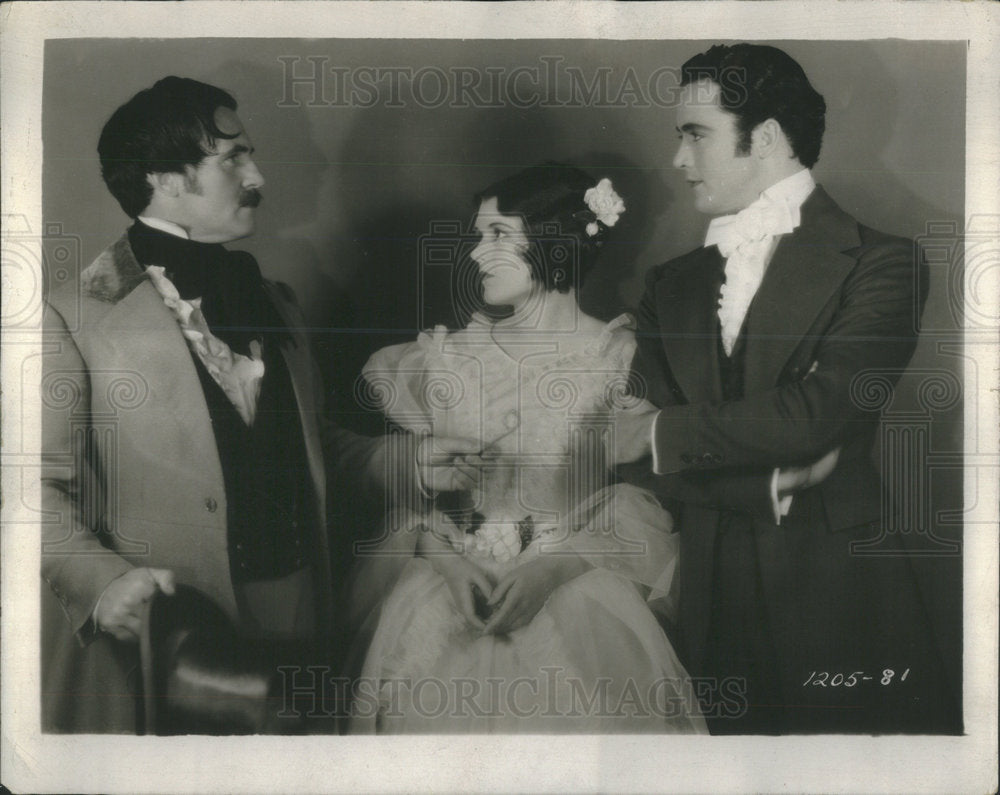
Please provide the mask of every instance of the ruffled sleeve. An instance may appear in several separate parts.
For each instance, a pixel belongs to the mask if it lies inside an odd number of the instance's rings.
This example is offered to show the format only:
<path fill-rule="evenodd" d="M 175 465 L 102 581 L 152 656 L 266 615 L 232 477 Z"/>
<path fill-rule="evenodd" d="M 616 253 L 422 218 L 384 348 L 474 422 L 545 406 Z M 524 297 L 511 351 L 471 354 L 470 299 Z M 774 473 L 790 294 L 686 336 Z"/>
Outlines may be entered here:
<path fill-rule="evenodd" d="M 637 346 L 635 336 L 635 320 L 629 313 L 623 313 L 607 324 L 586 351 L 587 356 L 599 362 L 598 371 L 603 379 L 601 386 L 604 398 L 602 408 L 611 412 L 631 407 L 635 402 L 629 383 L 631 365 Z"/>
<path fill-rule="evenodd" d="M 431 332 L 421 332 L 415 341 L 382 348 L 373 354 L 362 369 L 363 385 L 359 399 L 365 407 L 382 412 L 394 422 L 405 429 L 417 432 L 425 429 L 431 420 L 433 396 L 440 385 L 436 383 L 446 371 L 443 349 L 448 333 L 444 326 L 438 326 Z"/>
<path fill-rule="evenodd" d="M 614 369 L 628 373 L 636 348 L 635 332 L 636 324 L 634 319 L 629 313 L 623 313 L 607 324 L 596 341 L 598 352 Z"/>

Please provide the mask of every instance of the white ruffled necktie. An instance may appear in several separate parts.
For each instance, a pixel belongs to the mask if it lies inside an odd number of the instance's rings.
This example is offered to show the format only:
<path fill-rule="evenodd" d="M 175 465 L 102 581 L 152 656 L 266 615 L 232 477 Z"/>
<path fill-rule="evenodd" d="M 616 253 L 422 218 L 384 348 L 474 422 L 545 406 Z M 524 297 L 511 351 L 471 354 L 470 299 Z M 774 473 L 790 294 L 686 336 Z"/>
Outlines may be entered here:
<path fill-rule="evenodd" d="M 173 283 L 166 277 L 163 267 L 150 265 L 146 270 L 155 288 L 176 319 L 184 336 L 213 379 L 221 388 L 247 426 L 252 426 L 255 418 L 257 403 L 265 370 L 260 343 L 256 339 L 250 342 L 251 357 L 233 352 L 227 344 L 212 334 L 200 309 L 201 299 L 197 298 L 189 301 L 182 299 Z"/>
<path fill-rule="evenodd" d="M 706 235 L 705 246 L 716 245 L 725 260 L 725 282 L 722 286 L 718 309 L 723 345 L 727 355 L 731 355 L 750 304 L 763 279 L 772 240 L 776 236 L 792 232 L 799 224 L 798 213 L 787 202 L 763 196 L 737 214 L 712 219 Z"/>

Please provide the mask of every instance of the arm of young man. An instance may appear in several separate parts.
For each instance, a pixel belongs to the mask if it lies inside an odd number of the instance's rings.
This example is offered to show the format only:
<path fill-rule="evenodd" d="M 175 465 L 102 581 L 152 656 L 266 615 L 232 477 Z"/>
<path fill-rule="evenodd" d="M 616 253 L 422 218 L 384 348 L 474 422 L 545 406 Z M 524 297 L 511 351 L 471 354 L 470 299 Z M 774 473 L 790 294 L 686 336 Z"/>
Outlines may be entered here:
<path fill-rule="evenodd" d="M 646 483 L 639 483 L 682 500 L 769 516 L 775 486 L 784 485 L 792 490 L 814 484 L 801 470 L 786 484 L 774 469 L 819 465 L 830 452 L 877 419 L 851 399 L 851 384 L 859 372 L 870 370 L 898 373 L 910 359 L 916 343 L 915 314 L 926 298 L 926 279 L 918 280 L 924 291 L 917 295 L 911 244 L 895 238 L 864 249 L 841 287 L 838 306 L 814 350 L 814 369 L 804 378 L 732 402 L 683 404 L 669 388 L 656 395 L 663 407 L 658 411 L 623 416 L 619 429 L 618 461 L 644 461 L 625 468 L 627 480 L 643 480 L 638 468 L 646 466 Z M 656 368 L 665 367 L 653 299 L 653 273 L 639 312 L 640 336 L 635 368 L 639 376 L 656 376 Z M 649 471 L 651 453 L 660 478 Z"/>

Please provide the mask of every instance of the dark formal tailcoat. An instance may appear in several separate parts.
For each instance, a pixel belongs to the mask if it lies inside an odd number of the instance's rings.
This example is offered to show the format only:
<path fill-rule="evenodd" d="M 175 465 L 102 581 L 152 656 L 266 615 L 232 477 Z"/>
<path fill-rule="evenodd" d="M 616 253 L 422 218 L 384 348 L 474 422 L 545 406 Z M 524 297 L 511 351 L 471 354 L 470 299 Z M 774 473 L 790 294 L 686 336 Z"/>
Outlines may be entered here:
<path fill-rule="evenodd" d="M 945 695 L 939 656 L 905 555 L 862 556 L 850 544 L 878 537 L 884 494 L 871 454 L 879 418 L 858 390 L 873 373 L 894 384 L 914 351 L 924 295 L 914 244 L 859 225 L 818 186 L 801 208 L 801 226 L 780 239 L 746 319 L 741 343 L 742 398 L 723 399 L 717 307 L 723 261 L 716 246 L 700 248 L 650 270 L 640 310 L 635 374 L 650 400 L 661 408 L 654 443 L 662 476 L 653 476 L 649 459 L 624 469 L 626 478 L 651 488 L 674 509 L 681 535 L 680 647 L 692 675 L 703 671 L 710 640 L 713 595 L 739 600 L 712 571 L 722 519 L 736 513 L 752 526 L 754 555 L 745 564 L 758 567 L 768 633 L 781 690 L 782 728 L 791 731 L 955 731 L 957 724 L 950 693 Z M 773 468 L 812 462 L 838 446 L 843 448 L 836 469 L 823 483 L 795 495 L 789 515 L 776 525 L 768 491 Z M 875 677 L 851 687 L 804 685 L 813 671 Z M 887 668 L 895 672 L 890 685 L 879 685 Z"/>

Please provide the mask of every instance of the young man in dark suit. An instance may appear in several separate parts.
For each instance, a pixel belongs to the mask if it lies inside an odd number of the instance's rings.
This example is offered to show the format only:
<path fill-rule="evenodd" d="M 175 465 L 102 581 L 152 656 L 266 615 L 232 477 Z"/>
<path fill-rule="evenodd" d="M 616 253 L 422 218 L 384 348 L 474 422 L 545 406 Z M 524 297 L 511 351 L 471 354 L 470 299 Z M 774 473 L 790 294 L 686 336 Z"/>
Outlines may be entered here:
<path fill-rule="evenodd" d="M 913 243 L 865 227 L 846 213 L 814 181 L 809 170 L 818 159 L 825 125 L 825 103 L 794 60 L 777 48 L 742 44 L 714 47 L 684 63 L 674 166 L 683 171 L 697 209 L 712 216 L 704 246 L 650 270 L 640 309 L 634 376 L 659 410 L 623 416 L 618 428 L 618 459 L 626 478 L 655 490 L 674 510 L 681 537 L 679 644 L 691 675 L 699 676 L 711 730 L 716 733 L 853 732 L 953 732 L 961 726 L 905 553 L 872 557 L 852 553 L 852 543 L 876 538 L 883 494 L 870 454 L 879 418 L 851 396 L 864 373 L 882 373 L 895 380 L 915 350 L 919 312 L 925 300 Z"/>

